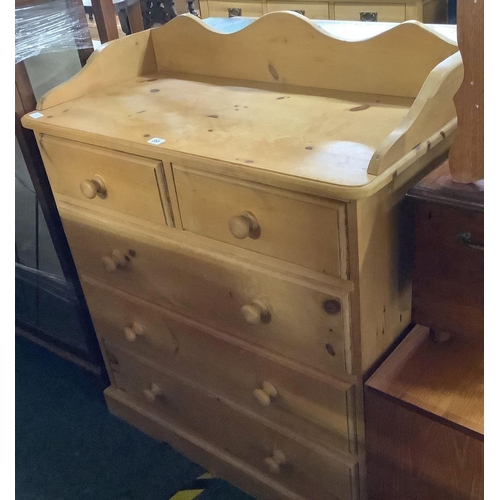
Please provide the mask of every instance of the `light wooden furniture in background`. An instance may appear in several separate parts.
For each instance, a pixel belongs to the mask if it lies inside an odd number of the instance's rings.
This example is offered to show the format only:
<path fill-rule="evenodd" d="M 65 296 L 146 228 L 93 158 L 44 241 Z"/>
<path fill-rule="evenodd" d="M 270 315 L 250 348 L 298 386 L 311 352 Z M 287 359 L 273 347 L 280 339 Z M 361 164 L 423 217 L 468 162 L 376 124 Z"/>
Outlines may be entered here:
<path fill-rule="evenodd" d="M 331 19 L 370 22 L 403 22 L 407 20 L 416 20 L 426 23 L 447 23 L 447 0 L 344 0 L 340 1 L 332 0 L 199 0 L 201 18 L 216 17 L 258 17 L 270 12 L 290 10 L 303 15 L 311 19 Z"/>
<path fill-rule="evenodd" d="M 350 43 L 337 39 L 293 12 L 265 15 L 237 33 L 220 34 L 194 16 L 180 16 L 162 27 L 123 38 L 103 47 L 78 76 L 43 96 L 36 112 L 23 117 L 24 126 L 34 129 L 78 269 L 112 382 L 105 394 L 111 411 L 260 498 L 303 499 L 366 499 L 364 449 L 363 376 L 409 324 L 411 288 L 409 277 L 408 242 L 399 231 L 406 223 L 399 204 L 409 188 L 447 154 L 454 137 L 456 119 L 453 97 L 464 75 L 456 44 L 414 21 L 396 26 L 368 40 Z"/>

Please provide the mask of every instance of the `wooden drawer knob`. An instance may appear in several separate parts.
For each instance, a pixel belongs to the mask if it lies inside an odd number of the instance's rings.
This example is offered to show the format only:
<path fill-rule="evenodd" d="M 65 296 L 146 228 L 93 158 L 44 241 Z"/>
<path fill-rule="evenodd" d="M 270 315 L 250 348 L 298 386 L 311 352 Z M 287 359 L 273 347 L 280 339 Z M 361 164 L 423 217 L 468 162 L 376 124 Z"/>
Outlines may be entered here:
<path fill-rule="evenodd" d="M 104 195 L 106 192 L 106 187 L 103 179 L 100 176 L 96 175 L 91 179 L 83 180 L 80 184 L 80 189 L 82 193 L 86 198 L 91 199 L 95 198 L 99 194 Z"/>
<path fill-rule="evenodd" d="M 127 260 L 124 253 L 119 250 L 113 250 L 111 256 L 106 256 L 102 258 L 102 263 L 104 267 L 107 272 L 111 273 L 115 272 L 119 268 L 125 267 Z"/>
<path fill-rule="evenodd" d="M 276 398 L 278 393 L 275 387 L 271 383 L 264 381 L 261 389 L 254 389 L 253 394 L 258 403 L 263 406 L 270 406 L 272 398 Z"/>
<path fill-rule="evenodd" d="M 270 472 L 276 474 L 280 473 L 281 469 L 281 465 L 286 464 L 286 459 L 283 453 L 278 450 L 274 450 L 272 457 L 267 457 L 264 461 L 268 468 Z"/>
<path fill-rule="evenodd" d="M 156 401 L 157 397 L 162 395 L 162 391 L 160 387 L 154 383 L 152 383 L 150 389 L 147 389 L 143 391 L 145 397 L 148 403 L 153 403 Z"/>
<path fill-rule="evenodd" d="M 260 235 L 260 227 L 258 222 L 256 218 L 251 212 L 246 212 L 240 215 L 232 217 L 229 221 L 229 229 L 231 233 L 235 238 L 240 239 L 244 239 L 248 237 L 254 238 L 258 238 Z"/>
<path fill-rule="evenodd" d="M 256 325 L 262 323 L 265 316 L 269 314 L 269 311 L 266 305 L 260 300 L 256 299 L 250 303 L 245 305 L 241 308 L 241 312 L 244 318 L 247 323 Z"/>
<path fill-rule="evenodd" d="M 145 334 L 145 329 L 141 325 L 136 322 L 134 322 L 131 327 L 126 327 L 124 330 L 125 337 L 129 342 L 133 342 L 136 340 L 137 336 L 141 336 Z"/>

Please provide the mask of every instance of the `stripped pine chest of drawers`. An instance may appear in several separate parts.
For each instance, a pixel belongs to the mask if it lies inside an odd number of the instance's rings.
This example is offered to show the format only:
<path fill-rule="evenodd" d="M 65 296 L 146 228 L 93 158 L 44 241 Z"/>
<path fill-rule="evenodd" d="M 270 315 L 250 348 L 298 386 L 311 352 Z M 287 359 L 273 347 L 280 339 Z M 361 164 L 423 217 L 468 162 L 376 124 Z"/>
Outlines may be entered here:
<path fill-rule="evenodd" d="M 109 410 L 260 499 L 366 499 L 363 412 L 363 378 L 410 322 L 411 306 L 407 220 L 400 204 L 407 191 L 447 154 L 454 137 L 456 118 L 453 97 L 464 75 L 457 44 L 418 22 L 402 23 L 363 41 L 349 42 L 334 37 L 304 17 L 293 13 L 270 13 L 232 34 L 221 34 L 194 16 L 184 15 L 159 28 L 141 32 L 104 45 L 75 77 L 46 94 L 22 123 L 35 132 L 112 383 L 104 392 Z"/>

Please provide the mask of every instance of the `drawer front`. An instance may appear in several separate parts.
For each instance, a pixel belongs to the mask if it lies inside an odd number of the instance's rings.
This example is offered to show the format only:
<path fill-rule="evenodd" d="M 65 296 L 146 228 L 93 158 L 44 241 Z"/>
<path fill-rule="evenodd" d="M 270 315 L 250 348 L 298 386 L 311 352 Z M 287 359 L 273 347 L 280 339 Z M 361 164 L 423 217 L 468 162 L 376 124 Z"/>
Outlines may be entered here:
<path fill-rule="evenodd" d="M 232 17 L 260 17 L 263 13 L 262 1 L 246 1 L 216 0 L 208 0 L 208 5 L 209 17 L 223 17 L 227 18 Z"/>
<path fill-rule="evenodd" d="M 90 207 L 102 207 L 155 223 L 164 224 L 169 222 L 168 198 L 162 162 L 117 152 L 98 147 L 90 146 L 44 135 L 40 141 L 40 148 L 52 189 L 56 195 L 63 195 L 88 203 Z"/>
<path fill-rule="evenodd" d="M 94 325 L 99 336 L 149 360 L 180 376 L 220 394 L 257 413 L 318 443 L 348 452 L 355 451 L 353 387 L 349 384 L 335 379 L 329 380 L 325 377 L 314 377 L 297 366 L 291 366 L 279 358 L 212 330 L 208 331 L 191 322 L 182 321 L 166 311 L 104 287 L 98 286 L 96 282 L 84 280 L 83 287 Z"/>
<path fill-rule="evenodd" d="M 468 210 L 437 203 L 419 202 L 416 208 L 415 237 L 415 246 L 413 268 L 412 301 L 412 320 L 436 330 L 459 334 L 482 342 L 484 337 L 484 213 L 480 211 Z"/>
<path fill-rule="evenodd" d="M 333 276 L 346 277 L 345 252 L 346 231 L 344 209 L 343 205 L 319 200 L 304 196 L 294 196 L 283 191 L 202 173 L 174 165 L 174 173 L 176 189 L 183 227 L 187 231 L 274 257 Z"/>
<path fill-rule="evenodd" d="M 335 19 L 342 20 L 376 22 L 402 22 L 406 20 L 406 4 L 400 4 L 348 3 L 335 3 Z"/>
<path fill-rule="evenodd" d="M 329 19 L 329 6 L 328 2 L 305 2 L 301 3 L 291 2 L 267 1 L 267 12 L 282 11 L 293 11 L 303 15 L 311 19 Z"/>
<path fill-rule="evenodd" d="M 348 293 L 294 277 L 285 276 L 270 268 L 262 268 L 250 262 L 231 256 L 190 247 L 163 236 L 154 237 L 149 233 L 132 232 L 129 228 L 109 219 L 100 221 L 84 217 L 75 212 L 60 211 L 64 226 L 79 273 L 140 297 L 261 345 L 286 357 L 300 361 L 331 373 L 350 371 L 350 354 L 344 343 L 344 334 L 348 341 Z"/>
<path fill-rule="evenodd" d="M 423 16 L 422 23 L 439 24 L 448 24 L 448 0 L 424 0 L 423 5 Z"/>
<path fill-rule="evenodd" d="M 316 500 L 347 499 L 356 498 L 355 489 L 357 470 L 356 461 L 346 463 L 334 455 L 307 443 L 302 437 L 283 431 L 264 419 L 260 419 L 228 400 L 214 393 L 201 390 L 197 387 L 155 368 L 149 364 L 110 344 L 106 344 L 106 349 L 110 352 L 114 365 L 112 377 L 117 388 L 122 390 L 135 400 L 169 422 L 175 423 L 179 427 L 205 439 L 302 496 Z"/>

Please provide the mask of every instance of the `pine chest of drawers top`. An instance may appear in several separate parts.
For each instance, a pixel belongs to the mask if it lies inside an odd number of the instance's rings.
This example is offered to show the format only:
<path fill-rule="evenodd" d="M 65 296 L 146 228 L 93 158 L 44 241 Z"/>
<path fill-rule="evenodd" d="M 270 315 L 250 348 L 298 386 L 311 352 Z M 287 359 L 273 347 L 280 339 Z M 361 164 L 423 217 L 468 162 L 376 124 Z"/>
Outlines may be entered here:
<path fill-rule="evenodd" d="M 192 15 L 181 16 L 163 27 L 139 33 L 107 44 L 92 56 L 85 68 L 74 78 L 45 95 L 39 103 L 39 115 L 25 117 L 22 124 L 39 132 L 154 158 L 167 158 L 180 165 L 196 166 L 201 164 L 203 169 L 275 186 L 336 199 L 351 200 L 372 195 L 425 157 L 426 164 L 454 132 L 456 119 L 453 97 L 463 77 L 463 69 L 457 45 L 416 21 L 405 22 L 369 39 L 348 43 L 332 36 L 301 15 L 279 12 L 267 14 L 242 30 L 231 34 L 220 34 Z"/>

